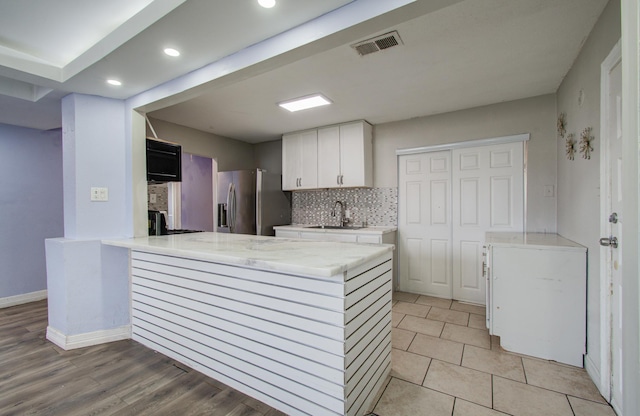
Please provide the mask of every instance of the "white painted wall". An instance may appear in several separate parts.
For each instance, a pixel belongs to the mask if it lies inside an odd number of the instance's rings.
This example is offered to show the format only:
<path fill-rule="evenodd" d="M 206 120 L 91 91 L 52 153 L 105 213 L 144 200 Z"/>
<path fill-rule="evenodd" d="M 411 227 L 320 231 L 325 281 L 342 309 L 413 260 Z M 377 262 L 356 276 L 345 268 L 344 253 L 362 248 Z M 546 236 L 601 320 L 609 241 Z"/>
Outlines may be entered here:
<path fill-rule="evenodd" d="M 374 187 L 397 187 L 397 164 L 396 149 L 409 148 L 487 138 L 506 136 L 521 133 L 531 133 L 528 145 L 527 228 L 533 232 L 556 232 L 556 197 L 543 197 L 544 185 L 556 185 L 555 95 L 550 95 L 542 96 L 459 111 L 382 124 L 374 126 Z"/>
<path fill-rule="evenodd" d="M 0 230 L 0 299 L 46 290 L 46 268 L 44 246 L 44 239 L 63 235 L 62 160 L 62 135 L 60 130 L 44 131 L 0 124 Z"/>
<path fill-rule="evenodd" d="M 125 144 L 125 117 L 123 101 L 87 95 L 71 94 L 62 99 L 63 132 L 65 237 L 77 239 L 82 238 L 98 238 L 126 236 L 128 232 L 124 219 L 131 215 L 125 204 L 126 187 L 125 183 L 126 171 L 125 155 L 129 150 Z M 90 197 L 90 187 L 108 187 L 109 195 L 107 202 L 91 202 Z"/>
<path fill-rule="evenodd" d="M 600 147 L 600 66 L 620 37 L 620 2 L 611 0 L 606 7 L 557 92 L 557 113 L 566 112 L 567 133 L 575 133 L 577 141 L 584 127 L 592 127 L 595 140 L 591 160 L 585 160 L 577 153 L 573 162 L 565 157 L 565 140 L 558 140 L 556 148 L 558 156 L 558 232 L 565 237 L 588 247 L 587 352 L 586 365 L 594 380 L 599 380 L 600 360 L 600 247 L 598 241 L 600 237 L 600 216 L 606 214 L 600 213 Z"/>

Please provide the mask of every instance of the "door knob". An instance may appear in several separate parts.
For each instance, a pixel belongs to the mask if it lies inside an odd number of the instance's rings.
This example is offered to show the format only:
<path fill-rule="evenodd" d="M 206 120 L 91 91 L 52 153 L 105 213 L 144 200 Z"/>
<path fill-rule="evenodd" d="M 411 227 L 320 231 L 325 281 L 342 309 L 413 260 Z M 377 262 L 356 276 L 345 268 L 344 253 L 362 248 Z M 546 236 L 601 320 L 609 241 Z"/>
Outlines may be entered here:
<path fill-rule="evenodd" d="M 618 241 L 616 237 L 612 236 L 608 238 L 601 238 L 599 241 L 601 246 L 609 246 L 613 248 L 617 248 L 618 246 Z"/>
<path fill-rule="evenodd" d="M 618 214 L 615 212 L 609 216 L 609 222 L 615 224 L 618 222 Z"/>

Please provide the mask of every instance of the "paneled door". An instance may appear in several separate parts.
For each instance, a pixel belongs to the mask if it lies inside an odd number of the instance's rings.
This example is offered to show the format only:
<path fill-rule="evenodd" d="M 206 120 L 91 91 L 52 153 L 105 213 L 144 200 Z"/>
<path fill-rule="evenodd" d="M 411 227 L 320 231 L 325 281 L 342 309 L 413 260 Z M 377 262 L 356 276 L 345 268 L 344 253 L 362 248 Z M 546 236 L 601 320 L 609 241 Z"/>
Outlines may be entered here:
<path fill-rule="evenodd" d="M 399 256 L 399 276 L 401 290 L 447 298 L 452 297 L 451 267 L 451 151 L 444 151 L 401 156 L 399 158 L 399 197 L 400 201 L 398 239 L 400 243 Z"/>
<path fill-rule="evenodd" d="M 519 142 L 452 150 L 453 190 L 452 252 L 453 266 L 453 299 L 484 305 L 486 299 L 486 283 L 482 273 L 482 255 L 485 233 L 498 231 L 513 232 L 520 232 L 524 230 L 524 187 L 523 143 Z"/>
<path fill-rule="evenodd" d="M 622 60 L 619 42 L 601 65 L 601 110 L 603 114 L 601 126 L 602 130 L 601 139 L 601 236 L 600 243 L 602 247 L 600 252 L 601 270 L 601 330 L 603 341 L 601 358 L 603 377 L 601 391 L 618 414 L 622 414 L 624 372 L 628 369 L 623 360 L 623 323 L 622 319 L 623 299 L 622 273 L 623 269 L 622 247 L 625 241 L 624 231 L 625 215 L 623 211 L 622 164 L 623 141 L 622 104 Z"/>
<path fill-rule="evenodd" d="M 466 147 L 459 146 L 446 150 L 400 155 L 398 159 L 399 174 L 398 249 L 400 290 L 480 304 L 485 304 L 486 283 L 482 275 L 482 249 L 485 233 L 491 231 L 507 231 L 516 232 L 524 230 L 524 145 L 522 141 Z"/>

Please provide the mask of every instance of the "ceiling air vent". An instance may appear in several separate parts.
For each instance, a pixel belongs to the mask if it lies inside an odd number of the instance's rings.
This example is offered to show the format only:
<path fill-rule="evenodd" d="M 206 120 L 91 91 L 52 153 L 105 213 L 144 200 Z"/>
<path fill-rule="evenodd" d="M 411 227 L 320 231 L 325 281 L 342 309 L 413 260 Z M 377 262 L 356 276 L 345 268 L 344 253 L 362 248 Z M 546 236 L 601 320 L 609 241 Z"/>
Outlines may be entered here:
<path fill-rule="evenodd" d="M 402 41 L 397 31 L 393 31 L 382 35 L 353 44 L 350 46 L 357 51 L 360 56 L 366 55 L 396 46 L 401 45 Z"/>

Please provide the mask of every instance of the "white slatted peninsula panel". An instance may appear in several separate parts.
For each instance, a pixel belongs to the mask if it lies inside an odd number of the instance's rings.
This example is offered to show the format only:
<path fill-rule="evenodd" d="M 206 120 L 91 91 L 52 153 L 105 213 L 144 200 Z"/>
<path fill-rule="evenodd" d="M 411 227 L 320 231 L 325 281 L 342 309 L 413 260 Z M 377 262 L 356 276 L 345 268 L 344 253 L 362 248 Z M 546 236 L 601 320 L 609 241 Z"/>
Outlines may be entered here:
<path fill-rule="evenodd" d="M 390 369 L 391 333 L 391 253 L 349 271 L 345 275 L 324 279 L 248 269 L 203 261 L 132 251 L 132 271 L 133 339 L 291 415 L 364 415 Z"/>

